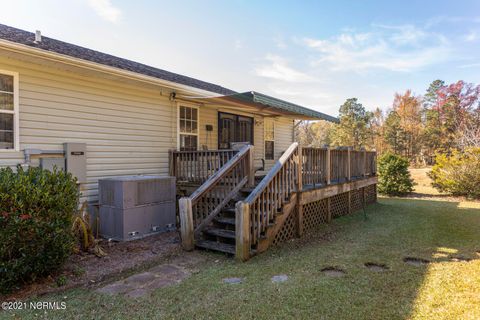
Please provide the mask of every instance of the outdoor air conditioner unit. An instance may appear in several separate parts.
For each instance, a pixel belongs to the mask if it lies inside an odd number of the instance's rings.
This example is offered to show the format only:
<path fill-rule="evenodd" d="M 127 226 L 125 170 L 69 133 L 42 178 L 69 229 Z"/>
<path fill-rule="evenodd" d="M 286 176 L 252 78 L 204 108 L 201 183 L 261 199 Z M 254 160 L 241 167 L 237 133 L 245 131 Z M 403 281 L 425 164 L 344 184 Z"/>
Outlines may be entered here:
<path fill-rule="evenodd" d="M 99 180 L 99 219 L 100 235 L 105 238 L 121 241 L 127 241 L 141 238 L 153 234 L 173 230 L 175 229 L 176 221 L 176 190 L 175 177 L 157 176 L 126 176 Z"/>

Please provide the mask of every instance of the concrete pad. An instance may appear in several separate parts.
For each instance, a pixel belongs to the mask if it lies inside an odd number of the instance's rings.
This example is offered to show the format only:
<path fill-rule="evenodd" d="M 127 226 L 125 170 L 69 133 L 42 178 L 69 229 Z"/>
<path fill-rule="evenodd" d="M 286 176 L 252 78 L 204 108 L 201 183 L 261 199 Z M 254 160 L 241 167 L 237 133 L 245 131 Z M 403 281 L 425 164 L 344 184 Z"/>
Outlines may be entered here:
<path fill-rule="evenodd" d="M 238 278 L 235 277 L 231 278 L 225 278 L 222 280 L 224 283 L 233 284 L 238 284 L 242 283 L 243 279 L 242 278 Z"/>
<path fill-rule="evenodd" d="M 274 283 L 279 283 L 284 282 L 288 280 L 288 276 L 284 274 L 280 275 L 276 275 L 271 278 L 271 281 Z"/>
<path fill-rule="evenodd" d="M 139 273 L 113 283 L 97 290 L 97 292 L 108 294 L 123 294 L 127 297 L 134 298 L 139 298 L 157 289 L 176 284 L 189 276 L 190 272 L 183 268 L 172 264 L 161 265 L 156 266 L 145 272 Z"/>

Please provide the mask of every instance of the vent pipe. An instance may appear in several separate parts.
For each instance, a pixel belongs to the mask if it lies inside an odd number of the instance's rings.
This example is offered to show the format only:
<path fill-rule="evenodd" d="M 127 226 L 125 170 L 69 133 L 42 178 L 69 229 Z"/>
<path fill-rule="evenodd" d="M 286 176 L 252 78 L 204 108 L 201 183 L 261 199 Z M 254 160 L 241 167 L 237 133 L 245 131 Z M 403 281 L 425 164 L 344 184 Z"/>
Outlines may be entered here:
<path fill-rule="evenodd" d="M 35 35 L 35 41 L 33 42 L 38 43 L 40 43 L 42 41 L 42 37 L 41 32 L 40 30 L 36 30 Z"/>

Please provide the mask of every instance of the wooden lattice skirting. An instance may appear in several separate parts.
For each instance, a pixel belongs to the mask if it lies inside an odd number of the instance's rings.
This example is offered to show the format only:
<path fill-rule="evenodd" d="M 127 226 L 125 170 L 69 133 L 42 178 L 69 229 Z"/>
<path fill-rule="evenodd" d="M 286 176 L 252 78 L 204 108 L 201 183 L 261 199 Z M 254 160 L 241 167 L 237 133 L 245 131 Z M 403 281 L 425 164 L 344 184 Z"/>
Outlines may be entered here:
<path fill-rule="evenodd" d="M 303 217 L 303 232 L 308 233 L 317 228 L 321 225 L 329 222 L 329 217 L 335 218 L 349 214 L 357 211 L 363 209 L 364 203 L 366 205 L 377 202 L 376 183 L 368 186 L 316 201 L 307 203 L 302 205 Z M 299 234 L 298 230 L 299 226 L 298 221 L 298 208 L 295 208 L 285 222 L 283 226 L 276 235 L 273 243 L 278 244 L 294 238 Z"/>

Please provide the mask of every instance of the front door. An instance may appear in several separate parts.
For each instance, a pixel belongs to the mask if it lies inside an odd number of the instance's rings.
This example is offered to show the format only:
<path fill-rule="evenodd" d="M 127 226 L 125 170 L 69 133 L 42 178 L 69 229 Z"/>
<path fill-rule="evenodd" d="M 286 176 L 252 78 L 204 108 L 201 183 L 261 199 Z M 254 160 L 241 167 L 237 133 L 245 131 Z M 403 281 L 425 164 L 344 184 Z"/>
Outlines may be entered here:
<path fill-rule="evenodd" d="M 218 137 L 218 145 L 219 149 L 231 149 L 231 142 L 248 142 L 253 145 L 253 128 L 254 120 L 252 117 L 248 117 L 244 116 L 221 112 L 219 112 L 218 123 L 219 132 Z"/>

